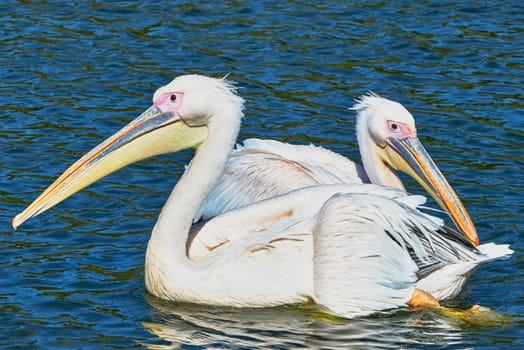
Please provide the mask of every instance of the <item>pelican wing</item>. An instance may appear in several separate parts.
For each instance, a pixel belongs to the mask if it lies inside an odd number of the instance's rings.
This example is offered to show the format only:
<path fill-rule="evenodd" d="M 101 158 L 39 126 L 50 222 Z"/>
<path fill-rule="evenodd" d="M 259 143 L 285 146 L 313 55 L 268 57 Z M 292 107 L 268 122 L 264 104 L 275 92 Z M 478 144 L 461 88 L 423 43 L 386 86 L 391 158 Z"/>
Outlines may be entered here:
<path fill-rule="evenodd" d="M 411 298 L 414 288 L 424 289 L 440 300 L 458 294 L 466 279 L 479 264 L 513 253 L 507 246 L 481 245 L 478 250 L 471 242 L 455 239 L 461 234 L 451 233 L 451 229 L 411 205 L 416 202 L 395 198 L 390 199 L 378 194 L 340 193 L 330 198 L 323 206 L 319 214 L 313 237 L 314 245 L 314 275 L 315 300 L 333 312 L 348 317 L 363 316 L 377 311 L 403 306 Z"/>
<path fill-rule="evenodd" d="M 281 238 L 288 232 L 287 227 L 297 220 L 314 219 L 324 204 L 334 195 L 338 193 L 345 193 L 369 195 L 371 199 L 377 196 L 395 200 L 398 204 L 403 206 L 402 212 L 411 211 L 415 212 L 414 216 L 424 220 L 431 229 L 435 231 L 445 225 L 441 219 L 420 212 L 417 208 L 425 202 L 425 197 L 407 194 L 402 190 L 370 184 L 329 184 L 331 185 L 311 186 L 306 189 L 299 189 L 280 195 L 253 203 L 245 207 L 235 209 L 203 222 L 199 222 L 193 227 L 187 247 L 187 255 L 193 260 L 207 259 L 210 252 L 223 245 L 229 245 L 236 241 L 243 242 L 252 242 L 250 236 L 261 236 L 256 238 L 259 243 Z M 400 242 L 407 240 L 417 238 L 417 234 L 423 238 L 427 248 L 420 249 L 433 249 L 432 242 L 441 242 L 443 238 L 439 236 L 431 237 L 427 233 L 428 229 L 419 229 L 413 224 L 410 229 L 413 233 L 404 237 L 395 237 L 393 233 L 389 233 Z M 449 248 L 449 254 L 453 254 L 453 249 Z"/>
<path fill-rule="evenodd" d="M 356 194 L 339 194 L 332 197 L 323 207 L 320 213 L 314 236 L 314 280 L 316 301 L 333 313 L 350 317 L 362 316 L 381 310 L 404 306 L 412 294 L 417 280 L 418 266 L 407 251 L 413 245 L 424 255 L 423 249 L 418 242 L 402 233 L 403 220 L 398 220 L 400 212 L 395 213 L 394 203 L 385 201 L 381 196 L 364 196 Z M 385 214 L 390 212 L 394 215 L 390 217 Z"/>
<path fill-rule="evenodd" d="M 256 245 L 271 245 L 271 241 L 278 240 L 282 241 L 290 231 L 283 228 L 297 225 L 300 220 L 309 221 L 321 207 L 322 203 L 337 191 L 338 186 L 334 185 L 313 188 L 318 196 L 316 201 L 307 200 L 309 191 L 293 191 L 289 193 L 253 203 L 247 206 L 229 211 L 211 219 L 201 225 L 197 223 L 191 233 L 187 248 L 187 255 L 191 260 L 196 261 L 213 258 L 221 254 L 230 246 L 243 246 L 243 250 L 249 250 L 249 247 Z"/>
<path fill-rule="evenodd" d="M 328 199 L 335 194 L 340 192 L 353 193 L 373 193 L 401 200 L 408 198 L 403 191 L 391 188 L 387 188 L 369 184 L 362 185 L 352 184 L 329 184 L 331 185 L 314 186 L 304 189 L 293 190 L 288 193 L 256 202 L 241 208 L 228 211 L 201 224 L 196 224 L 191 233 L 187 248 L 187 254 L 189 258 L 196 261 L 209 258 L 210 254 L 214 255 L 229 245 L 248 242 L 250 244 L 254 242 L 251 237 L 255 236 L 256 242 L 263 244 L 275 239 L 283 238 L 288 231 L 284 229 L 299 218 L 302 220 L 313 219 Z M 420 203 L 420 196 L 410 196 L 413 206 Z M 221 249 L 208 249 L 212 247 Z"/>
<path fill-rule="evenodd" d="M 508 253 L 507 248 L 502 247 L 490 257 L 481 249 L 477 249 L 473 244 L 455 239 L 449 228 L 445 227 L 441 221 L 416 209 L 424 201 L 418 196 L 408 196 L 402 191 L 368 184 L 364 185 L 333 185 L 313 186 L 254 203 L 246 207 L 230 211 L 205 223 L 194 236 L 188 250 L 188 257 L 195 262 L 210 264 L 220 261 L 220 266 L 235 264 L 231 285 L 240 286 L 265 279 L 281 281 L 268 287 L 266 294 L 279 295 L 298 302 L 310 299 L 345 317 L 353 317 L 405 305 L 410 298 L 414 289 L 424 285 L 435 291 L 445 291 L 436 297 L 449 297 L 459 292 L 465 278 L 481 263 Z M 432 276 L 448 276 L 442 280 Z M 451 276 L 452 270 L 459 275 Z"/>
<path fill-rule="evenodd" d="M 300 188 L 322 184 L 349 183 L 358 183 L 369 182 L 364 170 L 361 166 L 336 153 L 315 145 L 293 145 L 272 140 L 247 139 L 232 152 L 222 176 L 199 210 L 193 221 L 210 218 L 230 210 L 242 207 L 254 202 L 288 192 Z"/>

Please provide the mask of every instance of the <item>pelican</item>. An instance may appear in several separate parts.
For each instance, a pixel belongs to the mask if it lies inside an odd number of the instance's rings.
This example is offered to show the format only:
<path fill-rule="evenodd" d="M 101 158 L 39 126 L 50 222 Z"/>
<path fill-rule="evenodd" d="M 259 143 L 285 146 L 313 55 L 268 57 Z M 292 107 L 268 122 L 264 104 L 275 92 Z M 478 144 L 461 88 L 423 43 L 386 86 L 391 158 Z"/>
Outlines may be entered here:
<path fill-rule="evenodd" d="M 458 229 L 477 245 L 479 244 L 476 229 L 468 213 L 460 200 L 417 137 L 417 131 L 413 115 L 400 103 L 372 94 L 361 97 L 352 109 L 357 111 L 357 123 L 356 130 L 363 166 L 327 149 L 312 145 L 293 145 L 273 140 L 249 139 L 234 149 L 227 163 L 224 173 L 195 216 L 194 222 L 212 217 L 235 208 L 242 207 L 255 201 L 285 193 L 298 188 L 320 184 L 349 183 L 371 183 L 405 190 L 403 183 L 397 174 L 397 170 L 407 173 L 423 186 L 439 205 L 446 211 L 459 210 L 461 215 L 450 215 Z"/>
<path fill-rule="evenodd" d="M 416 207 L 425 201 L 423 197 L 407 195 L 403 190 L 369 184 L 336 184 L 313 186 L 297 190 L 229 211 L 196 226 L 192 226 L 194 216 L 222 174 L 237 137 L 243 112 L 243 101 L 236 93 L 234 85 L 226 80 L 196 75 L 185 75 L 158 89 L 153 96 L 153 105 L 134 120 L 82 157 L 69 168 L 22 212 L 14 217 L 12 224 L 15 229 L 25 221 L 45 211 L 99 179 L 127 165 L 150 156 L 192 148 L 196 149 L 195 155 L 169 196 L 152 231 L 147 247 L 145 262 L 145 285 L 149 293 L 162 299 L 214 305 L 241 307 L 261 307 L 310 302 L 314 302 L 332 313 L 345 317 L 355 317 L 407 305 L 426 305 L 425 299 L 443 299 L 457 294 L 466 279 L 479 264 L 511 254 L 511 249 L 506 245 L 482 244 L 477 247 L 465 236 L 444 226 L 442 220 L 419 211 Z M 464 220 L 461 210 L 449 210 L 459 220 Z"/>

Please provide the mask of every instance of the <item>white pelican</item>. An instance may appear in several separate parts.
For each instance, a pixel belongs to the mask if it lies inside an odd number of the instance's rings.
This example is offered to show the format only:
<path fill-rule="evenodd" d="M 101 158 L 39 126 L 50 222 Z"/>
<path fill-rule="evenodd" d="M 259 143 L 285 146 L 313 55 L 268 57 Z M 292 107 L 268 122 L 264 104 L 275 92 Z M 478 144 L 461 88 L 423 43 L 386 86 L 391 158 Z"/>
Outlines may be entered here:
<path fill-rule="evenodd" d="M 443 226 L 441 220 L 418 211 L 415 207 L 423 201 L 420 196 L 408 196 L 401 190 L 373 185 L 332 185 L 312 186 L 262 201 L 228 212 L 192 228 L 193 217 L 221 175 L 238 133 L 242 115 L 243 101 L 228 81 L 196 75 L 180 76 L 155 92 L 152 106 L 122 129 L 85 155 L 68 169 L 12 222 L 15 228 L 99 179 L 131 163 L 150 156 L 196 147 L 196 153 L 184 175 L 178 181 L 165 204 L 153 229 L 147 248 L 145 263 L 145 285 L 150 293 L 162 299 L 240 307 L 260 307 L 314 301 L 336 314 L 346 317 L 358 316 L 405 305 L 425 304 L 418 296 L 441 299 L 457 294 L 465 280 L 480 263 L 511 254 L 507 246 L 484 244 L 476 247 L 461 235 Z M 461 216 L 463 212 L 450 210 L 451 215 Z M 194 244 L 203 239 L 207 244 Z"/>
<path fill-rule="evenodd" d="M 352 109 L 357 111 L 357 136 L 363 167 L 336 153 L 315 145 L 293 145 L 273 140 L 249 139 L 234 149 L 227 163 L 224 173 L 197 213 L 194 221 L 211 218 L 232 209 L 244 206 L 255 201 L 276 196 L 303 187 L 321 184 L 348 183 L 370 183 L 404 189 L 403 183 L 395 171 L 399 170 L 407 173 L 416 179 L 445 211 L 458 210 L 462 212 L 460 216 L 451 216 L 457 227 L 475 244 L 479 244 L 475 227 L 466 210 L 458 197 L 418 139 L 415 122 L 411 113 L 399 103 L 373 94 L 362 97 Z"/>

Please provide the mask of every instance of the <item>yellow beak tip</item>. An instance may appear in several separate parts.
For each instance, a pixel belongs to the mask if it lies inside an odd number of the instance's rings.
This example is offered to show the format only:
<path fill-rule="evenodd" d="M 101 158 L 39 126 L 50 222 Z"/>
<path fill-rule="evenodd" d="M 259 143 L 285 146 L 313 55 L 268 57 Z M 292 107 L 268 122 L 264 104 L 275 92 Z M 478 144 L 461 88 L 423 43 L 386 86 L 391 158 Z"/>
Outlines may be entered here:
<path fill-rule="evenodd" d="M 20 217 L 20 214 L 17 214 L 12 220 L 12 228 L 16 230 L 23 222 Z"/>

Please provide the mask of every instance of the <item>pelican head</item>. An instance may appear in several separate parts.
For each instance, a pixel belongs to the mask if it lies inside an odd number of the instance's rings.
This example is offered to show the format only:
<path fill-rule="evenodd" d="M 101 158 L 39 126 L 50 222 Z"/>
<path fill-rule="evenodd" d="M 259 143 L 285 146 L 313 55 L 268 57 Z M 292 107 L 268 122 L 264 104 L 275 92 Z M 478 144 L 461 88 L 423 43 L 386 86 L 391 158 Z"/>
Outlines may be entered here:
<path fill-rule="evenodd" d="M 230 125 L 220 120 L 211 120 L 217 109 L 224 110 L 223 117 L 232 115 L 241 117 L 242 99 L 236 95 L 233 86 L 224 79 L 218 79 L 197 75 L 186 75 L 178 77 L 155 92 L 152 105 L 134 120 L 86 154 L 71 166 L 32 203 L 22 212 L 13 218 L 12 224 L 15 229 L 27 220 L 49 209 L 75 193 L 113 172 L 135 162 L 152 156 L 180 151 L 189 148 L 199 148 L 208 137 L 208 128 L 221 124 Z M 227 113 L 236 108 L 236 113 Z"/>
<path fill-rule="evenodd" d="M 370 94 L 361 98 L 353 108 L 357 113 L 357 134 L 361 150 L 362 160 L 368 176 L 373 183 L 404 189 L 402 183 L 396 174 L 397 170 L 407 173 L 423 186 L 439 205 L 448 213 L 459 230 L 475 245 L 479 244 L 476 229 L 469 215 L 458 196 L 434 162 L 417 137 L 417 133 L 414 119 L 410 112 L 399 103 L 386 99 L 374 94 Z"/>

